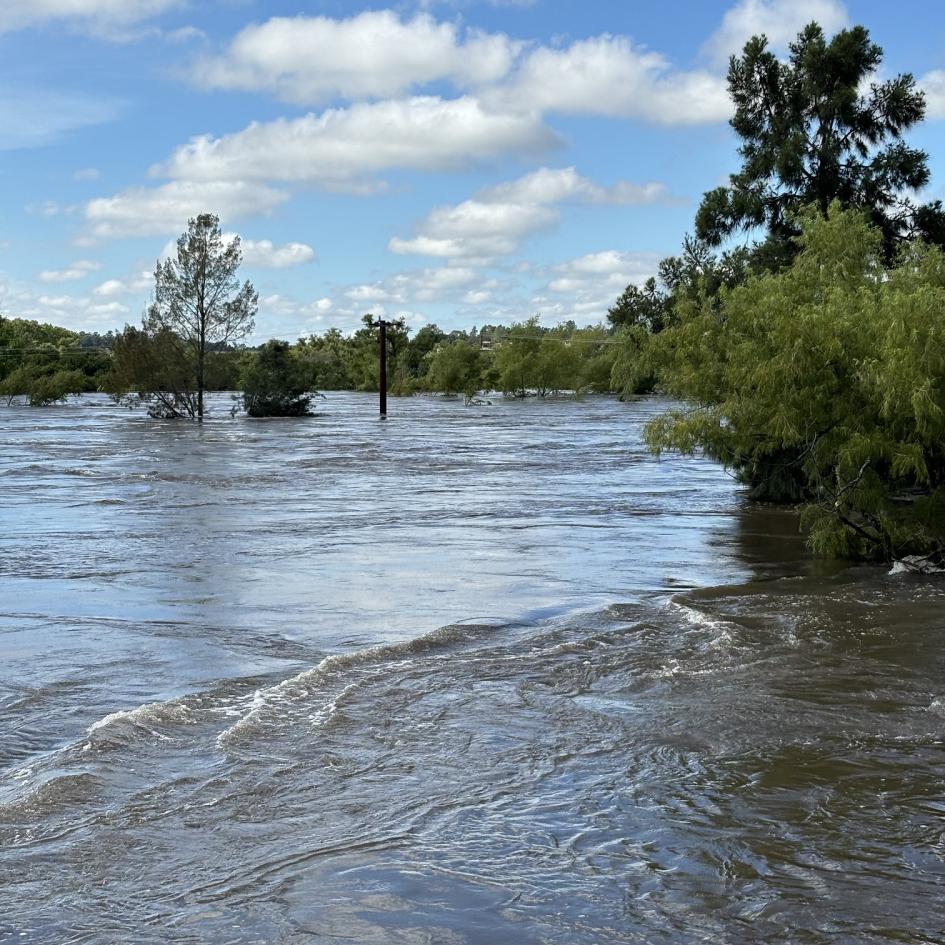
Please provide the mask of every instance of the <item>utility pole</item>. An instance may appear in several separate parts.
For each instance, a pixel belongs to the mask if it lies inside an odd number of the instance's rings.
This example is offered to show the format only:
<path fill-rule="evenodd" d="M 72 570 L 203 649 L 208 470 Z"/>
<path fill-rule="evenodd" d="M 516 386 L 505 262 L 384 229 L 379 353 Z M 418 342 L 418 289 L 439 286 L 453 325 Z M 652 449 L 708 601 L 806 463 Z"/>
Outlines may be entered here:
<path fill-rule="evenodd" d="M 380 318 L 375 324 L 379 327 L 379 405 L 380 419 L 387 420 L 387 340 L 386 331 L 388 322 Z"/>

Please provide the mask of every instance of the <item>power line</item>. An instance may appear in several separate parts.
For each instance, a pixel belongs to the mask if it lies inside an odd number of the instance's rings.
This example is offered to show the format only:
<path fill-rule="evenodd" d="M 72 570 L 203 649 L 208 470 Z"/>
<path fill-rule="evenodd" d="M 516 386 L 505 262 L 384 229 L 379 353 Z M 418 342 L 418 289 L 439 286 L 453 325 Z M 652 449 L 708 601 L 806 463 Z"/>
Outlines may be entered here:
<path fill-rule="evenodd" d="M 492 336 L 487 339 L 492 342 L 514 341 L 521 340 L 529 340 L 542 341 L 546 340 L 555 341 L 564 344 L 586 344 L 595 345 L 618 344 L 622 343 L 620 339 L 613 338 L 599 339 L 567 338 L 557 337 L 550 334 L 544 335 L 521 335 L 516 333 L 500 337 Z"/>
<path fill-rule="evenodd" d="M 89 347 L 73 346 L 71 347 L 43 348 L 20 348 L 0 347 L 0 356 L 4 355 L 9 356 L 28 354 L 49 354 L 60 355 L 66 353 L 106 353 L 110 356 L 113 352 L 112 349 L 104 347 Z"/>

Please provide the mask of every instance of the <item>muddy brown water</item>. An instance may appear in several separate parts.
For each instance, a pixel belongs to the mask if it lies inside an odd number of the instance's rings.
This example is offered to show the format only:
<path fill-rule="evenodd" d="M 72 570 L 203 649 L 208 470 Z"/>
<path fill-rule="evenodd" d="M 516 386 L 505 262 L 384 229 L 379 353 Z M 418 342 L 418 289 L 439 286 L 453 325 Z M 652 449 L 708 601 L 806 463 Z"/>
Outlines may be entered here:
<path fill-rule="evenodd" d="M 941 580 L 809 561 L 790 515 L 751 507 L 725 472 L 697 458 L 652 459 L 640 445 L 641 424 L 665 405 L 656 400 L 505 403 L 475 409 L 439 399 L 395 400 L 383 425 L 367 395 L 334 394 L 311 420 L 232 420 L 221 397 L 205 427 L 154 422 L 93 396 L 57 409 L 0 409 L 0 943 L 504 945 L 631 943 L 945 943 L 945 583 Z"/>

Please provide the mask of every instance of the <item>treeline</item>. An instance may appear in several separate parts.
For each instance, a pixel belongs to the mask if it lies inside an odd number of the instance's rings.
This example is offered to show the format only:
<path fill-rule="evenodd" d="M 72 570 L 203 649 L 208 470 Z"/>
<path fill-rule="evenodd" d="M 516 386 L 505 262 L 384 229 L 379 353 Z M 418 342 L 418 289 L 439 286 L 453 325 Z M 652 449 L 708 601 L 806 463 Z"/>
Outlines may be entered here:
<path fill-rule="evenodd" d="M 435 325 L 422 326 L 412 338 L 403 320 L 387 323 L 389 391 L 397 396 L 425 392 L 472 397 L 483 391 L 498 391 L 510 397 L 545 397 L 564 393 L 607 392 L 623 386 L 615 371 L 621 342 L 613 330 L 599 326 L 579 328 L 571 321 L 552 328 L 543 327 L 537 316 L 510 326 L 487 326 L 466 331 L 445 332 Z M 321 390 L 343 389 L 377 391 L 379 383 L 379 337 L 371 315 L 364 316 L 362 328 L 347 337 L 335 328 L 300 340 L 295 349 L 297 357 L 311 362 Z"/>
<path fill-rule="evenodd" d="M 33 320 L 0 316 L 0 398 L 9 405 L 20 399 L 32 406 L 47 406 L 81 393 L 110 391 L 114 384 L 113 353 L 116 345 L 127 336 L 128 328 L 123 332 L 90 333 L 78 332 Z M 209 391 L 235 390 L 247 351 L 233 350 L 212 352 L 207 378 Z"/>
<path fill-rule="evenodd" d="M 537 316 L 519 323 L 447 332 L 434 325 L 425 325 L 412 336 L 404 320 L 388 322 L 388 383 L 391 394 L 404 396 L 416 393 L 475 396 L 479 392 L 497 392 L 516 398 L 644 390 L 652 386 L 652 378 L 628 385 L 628 355 L 640 347 L 631 340 L 632 332 L 609 326 L 578 327 L 571 321 L 550 329 L 540 324 Z M 187 344 L 179 335 L 149 333 L 132 325 L 117 333 L 89 336 L 19 318 L 0 323 L 0 389 L 9 401 L 21 396 L 33 405 L 47 405 L 81 392 L 106 391 L 120 397 L 136 391 L 190 390 Z M 362 328 L 347 336 L 335 328 L 299 339 L 295 344 L 277 340 L 258 347 L 235 347 L 206 351 L 204 370 L 205 391 L 257 391 L 263 374 L 269 372 L 271 389 L 277 371 L 292 373 L 288 386 L 309 392 L 339 390 L 377 391 L 379 383 L 379 336 L 372 315 L 364 315 Z M 5 335 L 2 326 L 16 327 Z"/>
<path fill-rule="evenodd" d="M 71 394 L 99 390 L 110 368 L 110 357 L 107 346 L 116 336 L 89 336 L 51 325 L 20 318 L 5 318 L 0 315 L 0 397 L 9 403 L 18 397 L 25 397 L 30 404 L 40 406 L 56 402 Z"/>

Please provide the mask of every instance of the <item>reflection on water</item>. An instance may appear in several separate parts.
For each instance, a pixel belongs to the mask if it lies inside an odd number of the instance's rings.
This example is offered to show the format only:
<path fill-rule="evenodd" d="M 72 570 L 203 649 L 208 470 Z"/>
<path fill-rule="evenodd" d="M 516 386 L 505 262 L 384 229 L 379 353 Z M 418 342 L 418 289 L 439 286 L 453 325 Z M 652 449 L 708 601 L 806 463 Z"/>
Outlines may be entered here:
<path fill-rule="evenodd" d="M 0 942 L 101 943 L 436 943 L 945 942 L 945 796 L 945 613 L 941 581 L 814 565 L 804 555 L 792 515 L 747 508 L 725 473 L 696 459 L 653 460 L 641 449 L 639 430 L 658 402 L 505 404 L 474 410 L 449 401 L 397 401 L 388 424 L 375 422 L 371 398 L 335 394 L 315 420 L 164 425 L 104 405 L 1 412 L 0 678 Z"/>

